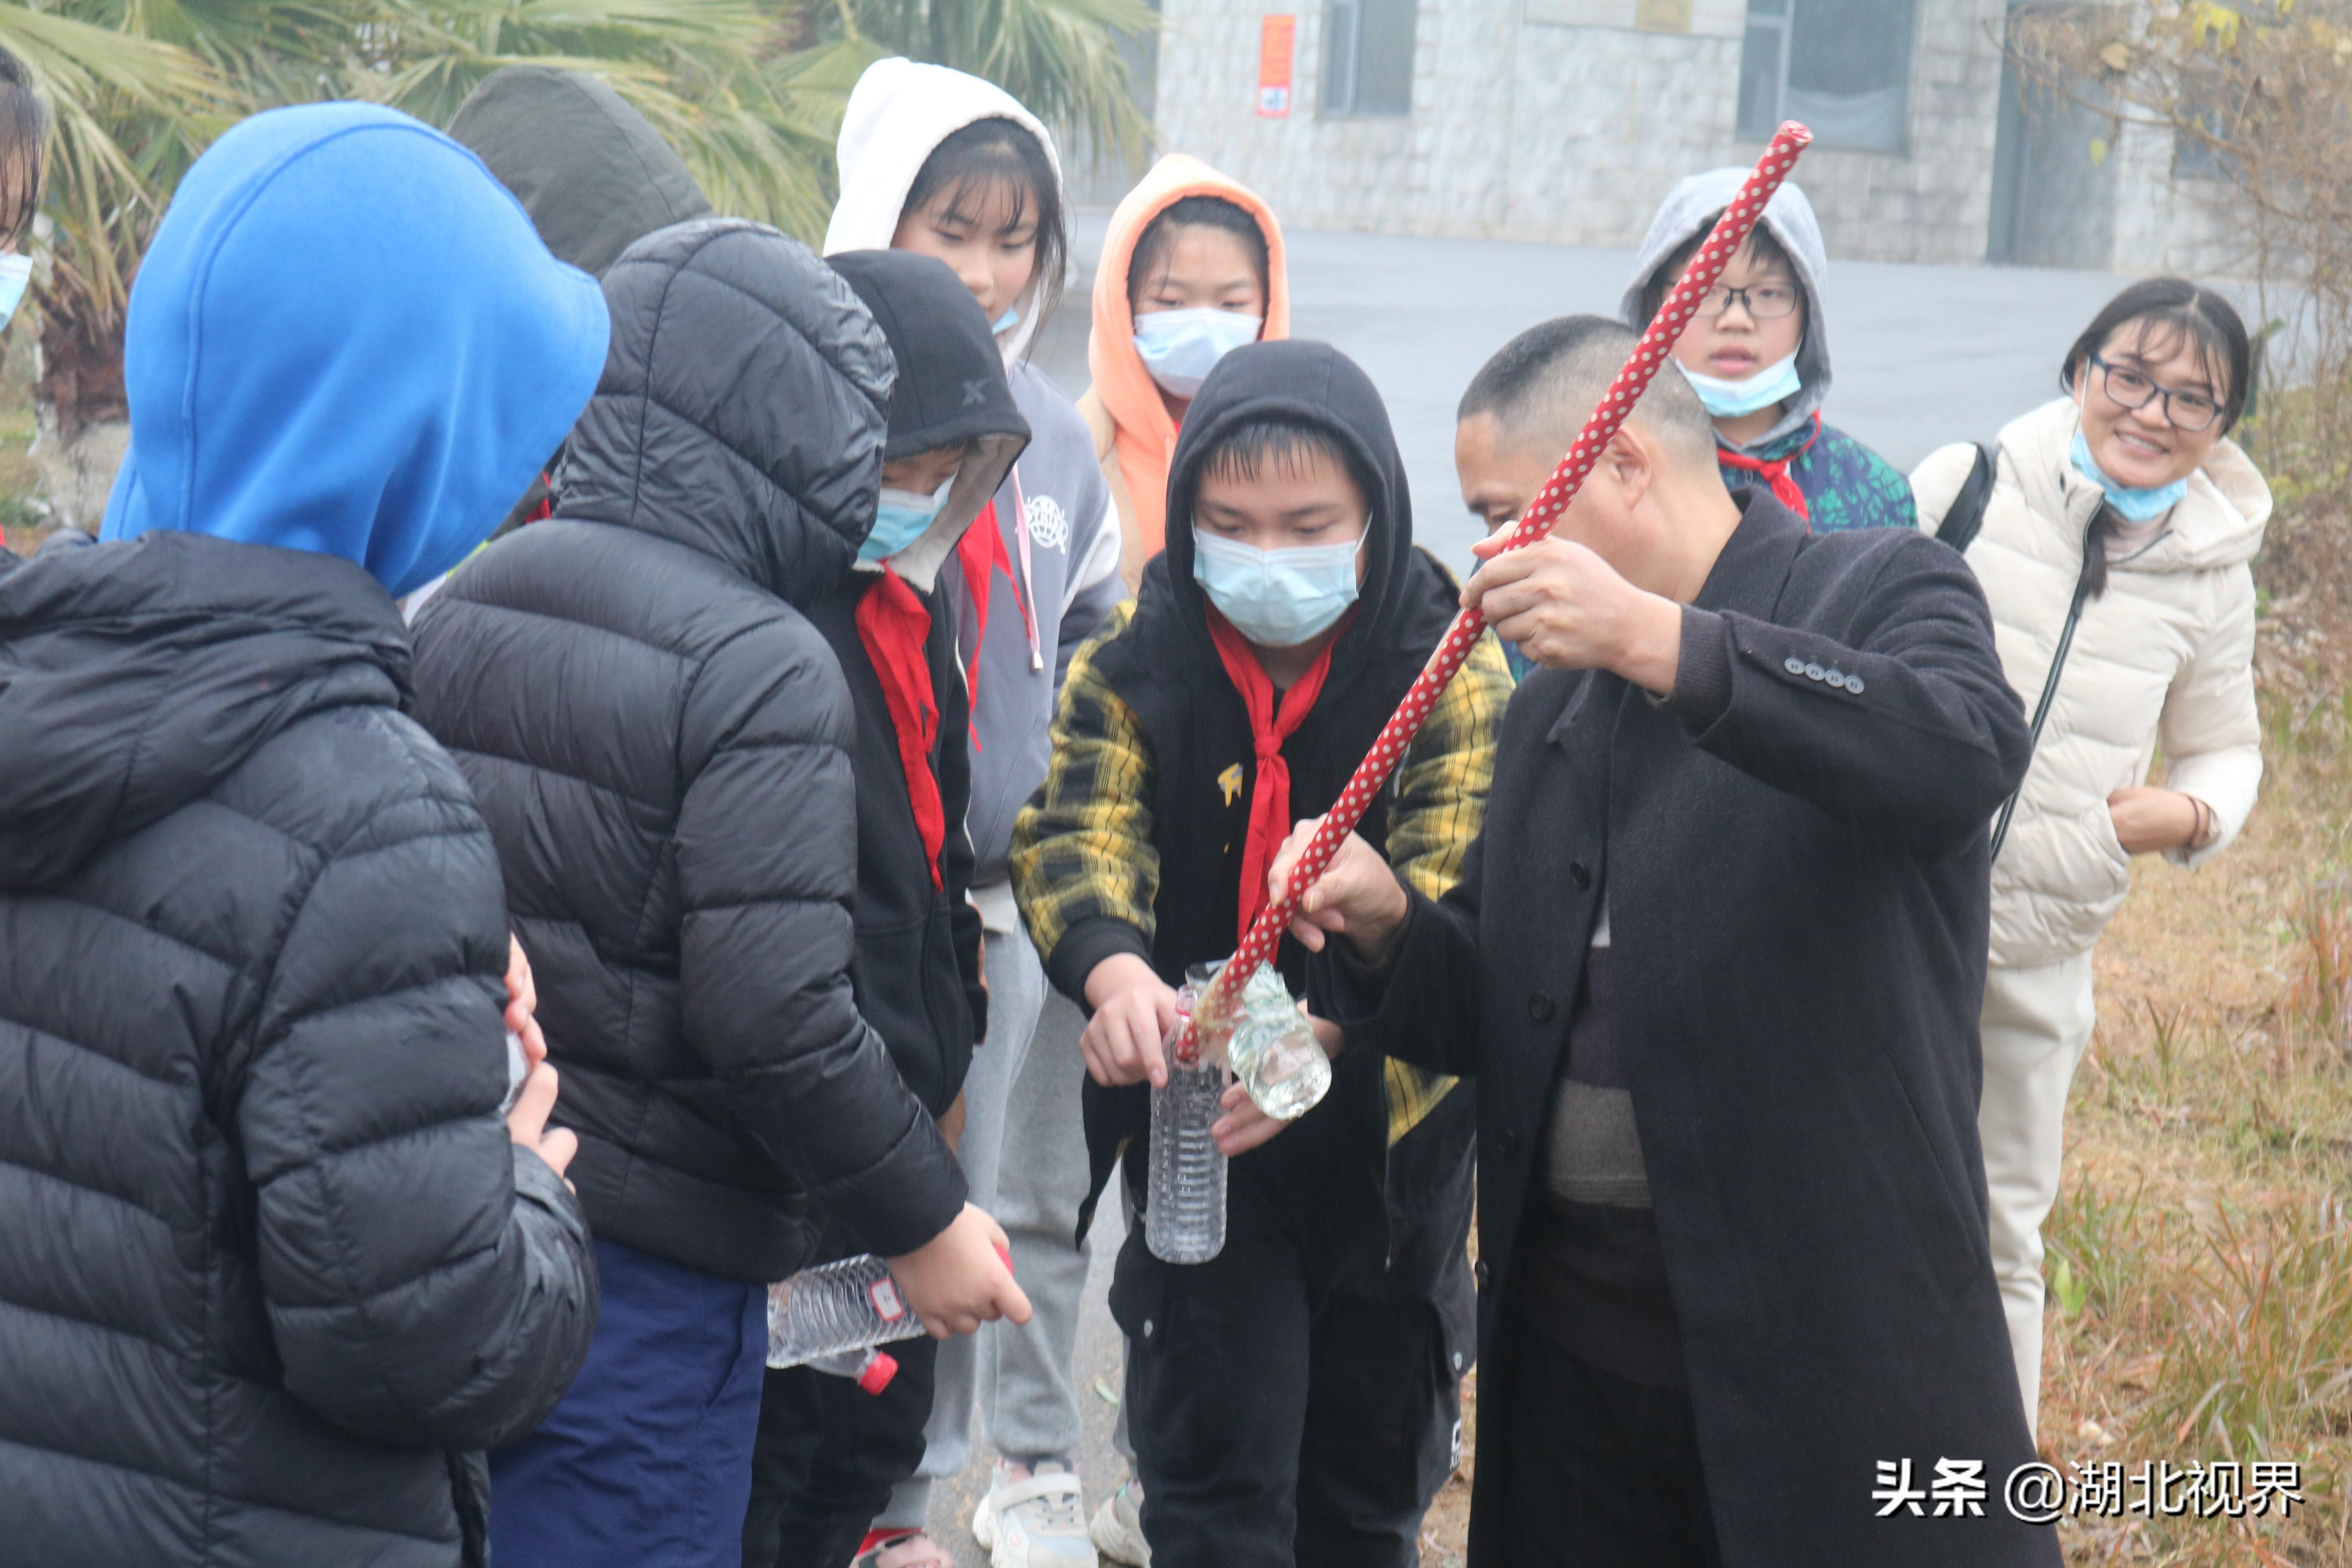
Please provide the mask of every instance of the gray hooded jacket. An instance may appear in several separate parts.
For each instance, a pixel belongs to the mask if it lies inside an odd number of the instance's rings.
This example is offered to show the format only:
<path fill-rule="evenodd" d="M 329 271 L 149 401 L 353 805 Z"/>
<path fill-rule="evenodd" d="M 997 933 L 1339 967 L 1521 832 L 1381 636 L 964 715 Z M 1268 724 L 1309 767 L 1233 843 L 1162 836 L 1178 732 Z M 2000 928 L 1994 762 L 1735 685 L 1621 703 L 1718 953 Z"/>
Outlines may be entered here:
<path fill-rule="evenodd" d="M 1828 264 L 1818 224 L 1805 195 L 1794 184 L 1784 184 L 1769 203 L 1762 220 L 1788 254 L 1805 298 L 1806 331 L 1798 353 L 1797 368 L 1802 384 L 1800 392 L 1787 403 L 1782 418 L 1760 440 L 1743 446 L 1718 437 L 1719 444 L 1746 455 L 1770 448 L 1811 419 L 1825 402 L 1832 380 L 1822 287 Z M 1654 273 L 1680 247 L 1701 234 L 1704 226 L 1730 204 L 1752 171 L 1740 167 L 1725 167 L 1692 175 L 1678 183 L 1659 209 L 1643 242 L 1620 308 L 1623 320 L 1639 331 L 1648 323 L 1643 310 L 1644 290 Z"/>

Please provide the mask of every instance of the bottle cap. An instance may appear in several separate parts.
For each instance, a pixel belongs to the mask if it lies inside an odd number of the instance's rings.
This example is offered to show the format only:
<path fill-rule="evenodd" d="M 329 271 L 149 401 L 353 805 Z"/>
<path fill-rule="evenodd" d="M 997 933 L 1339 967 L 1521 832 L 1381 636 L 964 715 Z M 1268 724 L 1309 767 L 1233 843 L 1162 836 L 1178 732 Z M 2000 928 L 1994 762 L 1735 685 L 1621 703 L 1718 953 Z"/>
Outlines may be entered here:
<path fill-rule="evenodd" d="M 899 1363 L 889 1354 L 877 1350 L 872 1352 L 856 1378 L 858 1386 L 870 1395 L 879 1395 L 887 1388 L 899 1369 Z"/>

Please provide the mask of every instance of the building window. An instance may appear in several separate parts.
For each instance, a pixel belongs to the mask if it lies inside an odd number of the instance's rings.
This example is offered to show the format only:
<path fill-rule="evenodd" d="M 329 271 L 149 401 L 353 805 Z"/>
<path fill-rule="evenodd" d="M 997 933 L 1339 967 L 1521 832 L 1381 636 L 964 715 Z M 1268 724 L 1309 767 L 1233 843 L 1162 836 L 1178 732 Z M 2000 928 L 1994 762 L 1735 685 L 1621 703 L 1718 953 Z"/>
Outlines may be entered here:
<path fill-rule="evenodd" d="M 1746 138 L 1767 140 L 1785 119 L 1806 122 L 1821 145 L 1897 152 L 1904 147 L 1915 0 L 1749 0 L 1740 78 L 1738 132 Z"/>
<path fill-rule="evenodd" d="M 1411 110 L 1417 13 L 1416 0 L 1330 0 L 1325 34 L 1323 110 L 1331 115 L 1407 115 Z"/>

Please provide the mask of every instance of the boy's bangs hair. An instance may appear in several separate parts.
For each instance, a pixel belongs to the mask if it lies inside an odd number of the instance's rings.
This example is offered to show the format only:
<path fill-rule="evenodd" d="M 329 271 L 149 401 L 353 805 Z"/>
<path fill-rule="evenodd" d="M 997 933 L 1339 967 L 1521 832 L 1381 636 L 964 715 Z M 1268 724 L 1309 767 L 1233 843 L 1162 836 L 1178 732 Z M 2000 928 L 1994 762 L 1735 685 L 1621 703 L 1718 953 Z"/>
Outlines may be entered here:
<path fill-rule="evenodd" d="M 1252 259 L 1261 297 L 1270 297 L 1270 253 L 1265 236 L 1255 216 L 1238 204 L 1219 196 L 1202 195 L 1181 198 L 1155 216 L 1139 236 L 1130 258 L 1127 286 L 1130 310 L 1142 294 L 1146 281 L 1157 268 L 1164 276 L 1181 227 L 1202 227 L 1230 233 L 1242 240 Z"/>
<path fill-rule="evenodd" d="M 2090 355 L 2098 352 L 2123 329 L 2138 328 L 2127 350 L 2145 360 L 2165 360 L 2189 345 L 2200 358 L 2217 401 L 2221 405 L 2221 430 L 2226 434 L 2243 414 L 2252 393 L 2252 346 L 2242 319 L 2233 306 L 2221 295 L 2180 278 L 2158 278 L 2131 284 L 2105 307 L 2068 350 L 2061 369 L 2061 385 L 2071 394 Z"/>
<path fill-rule="evenodd" d="M 1373 502 L 1378 488 L 1370 483 L 1358 458 L 1334 433 L 1321 426 L 1289 418 L 1265 417 L 1244 421 L 1220 434 L 1198 460 L 1198 476 L 1246 483 L 1255 481 L 1269 470 L 1286 478 L 1306 474 L 1318 457 L 1327 459 L 1348 474 L 1368 504 Z"/>
<path fill-rule="evenodd" d="M 1667 257 L 1645 284 L 1643 298 L 1643 326 L 1654 319 L 1672 286 L 1696 256 L 1724 213 L 1719 210 L 1706 216 L 1692 237 Z M 1759 220 L 1743 247 L 1760 266 L 1780 268 L 1798 283 L 1801 296 L 1803 292 L 1802 281 L 1791 256 L 1768 225 Z"/>
<path fill-rule="evenodd" d="M 992 198 L 1001 193 L 1009 198 L 1013 212 L 1005 231 L 1034 220 L 1035 237 L 1035 314 L 1041 321 L 1059 304 L 1067 252 L 1066 217 L 1060 186 L 1042 142 L 1013 120 L 993 117 L 974 121 L 944 138 L 932 151 L 918 172 L 902 205 L 902 214 L 921 210 L 947 192 L 946 213 L 960 223 L 976 226 Z"/>
<path fill-rule="evenodd" d="M 46 149 L 51 128 L 50 110 L 34 88 L 29 71 L 19 58 L 0 47 L 0 237 L 20 247 L 42 202 Z"/>

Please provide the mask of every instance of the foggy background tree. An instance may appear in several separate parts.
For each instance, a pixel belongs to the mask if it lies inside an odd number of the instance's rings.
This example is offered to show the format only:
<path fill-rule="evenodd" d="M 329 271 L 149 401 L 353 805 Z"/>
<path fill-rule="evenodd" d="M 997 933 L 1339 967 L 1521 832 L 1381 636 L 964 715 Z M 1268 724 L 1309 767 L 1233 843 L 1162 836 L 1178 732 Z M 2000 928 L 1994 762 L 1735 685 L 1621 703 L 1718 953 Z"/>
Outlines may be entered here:
<path fill-rule="evenodd" d="M 121 344 L 130 278 L 179 179 L 211 140 L 245 115 L 273 106 L 344 98 L 383 102 L 441 126 L 481 79 L 504 66 L 534 62 L 602 76 L 674 143 L 719 211 L 764 220 L 812 243 L 820 237 L 835 195 L 832 146 L 848 92 L 867 63 L 896 53 L 955 67 L 998 82 L 1057 127 L 1129 161 L 1142 154 L 1150 135 L 1118 49 L 1118 34 L 1150 30 L 1156 16 L 1137 0 L 55 0 L 49 4 L 0 4 L 0 41 L 23 58 L 58 116 L 48 195 L 37 235 L 32 310 L 39 334 L 37 458 L 55 521 L 94 527 L 127 437 Z"/>

